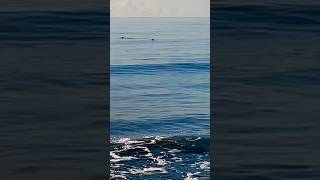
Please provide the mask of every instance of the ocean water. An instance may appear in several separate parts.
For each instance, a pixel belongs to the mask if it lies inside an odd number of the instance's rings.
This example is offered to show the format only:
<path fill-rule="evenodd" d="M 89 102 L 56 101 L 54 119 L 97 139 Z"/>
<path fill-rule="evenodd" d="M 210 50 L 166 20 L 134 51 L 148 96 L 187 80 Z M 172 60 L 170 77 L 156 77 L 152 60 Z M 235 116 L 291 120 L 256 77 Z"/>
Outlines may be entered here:
<path fill-rule="evenodd" d="M 30 11 L 32 2 L 28 2 L 30 6 L 24 7 L 25 11 L 1 11 L 0 24 L 0 52 L 1 56 L 0 67 L 0 157 L 1 167 L 0 171 L 1 179 L 74 179 L 81 180 L 105 178 L 106 147 L 105 142 L 106 124 L 108 113 L 107 58 L 106 50 L 107 46 L 108 16 L 105 10 L 79 11 L 72 10 L 68 11 Z"/>
<path fill-rule="evenodd" d="M 319 62 L 320 56 L 319 50 L 320 40 L 319 32 L 320 26 L 320 2 L 309 0 L 305 1 L 287 0 L 280 1 L 272 0 L 259 1 L 251 0 L 236 1 L 232 0 L 218 0 L 211 3 L 211 13 L 212 32 L 211 36 L 214 67 L 212 71 L 212 94 L 213 126 L 212 134 L 214 138 L 214 146 L 212 160 L 214 164 L 213 177 L 218 180 L 288 180 L 294 179 L 309 180 L 315 180 L 320 178 L 320 168 L 319 155 L 320 145 L 318 140 L 320 129 L 319 119 L 320 95 L 320 66 Z"/>
<path fill-rule="evenodd" d="M 210 37 L 210 18 L 111 18 L 111 32 L 110 36 L 111 46 L 110 50 L 111 70 L 110 78 L 111 82 L 110 100 L 111 112 L 111 125 L 110 129 L 112 148 L 110 153 L 111 163 L 111 179 L 190 179 L 194 178 L 203 179 L 209 179 L 210 165 L 209 160 L 210 140 L 209 136 L 210 130 L 210 107 L 209 103 L 210 85 Z"/>

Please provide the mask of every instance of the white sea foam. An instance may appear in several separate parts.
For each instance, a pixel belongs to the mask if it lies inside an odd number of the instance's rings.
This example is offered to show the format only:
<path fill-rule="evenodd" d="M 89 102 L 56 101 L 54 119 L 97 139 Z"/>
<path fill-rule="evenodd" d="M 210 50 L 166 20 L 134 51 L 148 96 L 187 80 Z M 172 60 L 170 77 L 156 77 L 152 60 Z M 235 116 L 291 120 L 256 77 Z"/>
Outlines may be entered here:
<path fill-rule="evenodd" d="M 167 172 L 164 168 L 158 167 L 148 167 L 150 168 L 136 169 L 130 169 L 130 173 L 133 174 L 143 174 L 147 175 L 156 174 L 163 173 L 167 173 Z"/>
<path fill-rule="evenodd" d="M 199 167 L 201 169 L 210 169 L 210 162 L 206 161 L 200 161 L 202 162 L 197 162 L 191 165 L 191 167 Z"/>
<path fill-rule="evenodd" d="M 186 176 L 185 180 L 198 180 L 198 177 L 200 177 L 200 172 L 195 172 L 197 173 L 187 173 L 187 178 Z"/>
<path fill-rule="evenodd" d="M 125 164 L 111 164 L 110 166 L 113 168 L 119 168 Z"/>
<path fill-rule="evenodd" d="M 126 180 L 128 178 L 124 175 L 117 175 L 111 174 L 111 179 L 120 180 L 118 179 L 122 180 Z"/>
<path fill-rule="evenodd" d="M 144 143 L 144 141 L 131 140 L 130 138 L 119 138 L 121 139 L 114 140 L 113 143 L 120 144 L 124 144 L 128 145 L 135 144 Z"/>
<path fill-rule="evenodd" d="M 191 139 L 189 138 L 185 139 L 192 142 L 195 141 L 202 139 L 201 137 L 197 137 L 196 139 Z"/>
<path fill-rule="evenodd" d="M 162 158 L 164 157 L 159 156 L 156 158 L 154 159 L 156 160 L 158 165 L 163 166 L 167 165 L 169 163 L 164 159 Z"/>
<path fill-rule="evenodd" d="M 174 157 L 170 159 L 174 160 L 176 162 L 182 162 L 184 160 L 180 157 Z"/>
<path fill-rule="evenodd" d="M 178 172 L 175 167 L 184 166 L 189 166 L 189 168 L 196 170 L 200 172 L 194 173 L 189 172 L 187 175 L 181 172 L 183 177 L 187 180 L 197 180 L 207 176 L 208 169 L 210 169 L 210 164 L 207 160 L 207 156 L 200 154 L 191 158 L 193 162 L 192 162 L 185 156 L 184 152 L 189 153 L 187 149 L 181 147 L 179 139 L 167 139 L 158 135 L 157 137 L 145 137 L 144 139 L 136 140 L 128 138 L 123 138 L 113 142 L 115 146 L 110 153 L 111 163 L 111 179 L 117 180 L 126 179 L 130 179 L 133 175 L 137 175 L 143 177 L 146 175 Z M 193 142 L 202 138 L 192 137 L 190 138 L 182 139 L 192 143 L 187 143 L 187 146 L 191 146 L 197 143 Z M 156 144 L 160 141 L 163 141 L 163 143 Z"/>
<path fill-rule="evenodd" d="M 152 153 L 148 153 L 144 156 L 148 157 L 152 157 L 154 155 Z"/>
<path fill-rule="evenodd" d="M 156 135 L 155 140 L 159 141 L 165 138 L 161 136 L 157 136 Z"/>
<path fill-rule="evenodd" d="M 151 136 L 145 135 L 147 136 L 143 136 L 143 139 L 149 139 L 154 137 L 155 136 Z"/>
<path fill-rule="evenodd" d="M 167 152 L 172 153 L 178 153 L 182 151 L 177 149 L 173 149 Z"/>
<path fill-rule="evenodd" d="M 115 162 L 126 161 L 132 160 L 137 158 L 134 157 L 132 156 L 124 156 L 122 157 L 118 155 L 111 151 L 110 154 L 110 156 L 113 158 L 109 161 L 111 162 Z"/>
<path fill-rule="evenodd" d="M 129 138 L 119 138 L 121 139 L 113 140 L 113 143 L 117 143 L 118 144 L 123 143 L 130 140 Z"/>
<path fill-rule="evenodd" d="M 210 169 L 210 162 L 206 161 L 202 161 L 204 162 L 200 162 L 200 168 L 203 169 Z"/>

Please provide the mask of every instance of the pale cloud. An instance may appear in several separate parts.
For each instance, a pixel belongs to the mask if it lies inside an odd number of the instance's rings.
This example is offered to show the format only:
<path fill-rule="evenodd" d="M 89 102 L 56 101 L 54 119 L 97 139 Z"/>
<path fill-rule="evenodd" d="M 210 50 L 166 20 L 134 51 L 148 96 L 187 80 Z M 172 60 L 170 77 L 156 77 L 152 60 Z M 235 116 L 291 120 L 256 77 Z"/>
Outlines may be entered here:
<path fill-rule="evenodd" d="M 210 11 L 210 0 L 111 0 L 111 16 L 114 17 L 209 17 Z"/>

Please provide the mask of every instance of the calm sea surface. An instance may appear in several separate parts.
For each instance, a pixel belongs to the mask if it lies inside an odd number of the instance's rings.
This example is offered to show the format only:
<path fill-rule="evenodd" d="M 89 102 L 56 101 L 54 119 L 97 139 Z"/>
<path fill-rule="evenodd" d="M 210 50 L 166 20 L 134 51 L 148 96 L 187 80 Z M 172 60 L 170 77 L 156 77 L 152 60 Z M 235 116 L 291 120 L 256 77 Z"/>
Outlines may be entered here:
<path fill-rule="evenodd" d="M 108 112 L 107 106 L 108 102 L 107 69 L 107 48 L 108 14 L 104 11 L 52 11 L 48 12 L 26 11 L 17 11 L 11 12 L 1 11 L 0 24 L 0 52 L 1 56 L 0 65 L 0 145 L 1 179 L 75 179 L 79 180 L 96 179 L 103 179 L 105 175 L 105 160 L 106 156 L 105 137 Z"/>
<path fill-rule="evenodd" d="M 111 173 L 113 178 L 146 179 L 157 179 L 161 178 L 178 179 L 197 177 L 201 179 L 209 179 L 209 140 L 210 120 L 209 115 L 210 108 L 209 103 L 210 67 L 209 58 L 210 54 L 209 39 L 210 29 L 209 18 L 111 18 L 111 134 L 113 149 L 111 153 Z"/>
<path fill-rule="evenodd" d="M 213 150 L 214 176 L 215 180 L 290 180 L 294 179 L 309 180 L 319 179 L 320 166 L 319 157 L 320 144 L 318 140 L 320 133 L 319 113 L 320 101 L 320 53 L 319 49 L 320 41 L 320 2 L 309 0 L 304 1 L 290 0 L 277 1 L 273 0 L 258 1 L 254 0 L 216 0 L 211 3 L 212 11 L 211 17 L 212 29 L 212 48 L 214 65 L 212 77 L 212 88 L 214 120 L 213 136 L 215 141 Z"/>

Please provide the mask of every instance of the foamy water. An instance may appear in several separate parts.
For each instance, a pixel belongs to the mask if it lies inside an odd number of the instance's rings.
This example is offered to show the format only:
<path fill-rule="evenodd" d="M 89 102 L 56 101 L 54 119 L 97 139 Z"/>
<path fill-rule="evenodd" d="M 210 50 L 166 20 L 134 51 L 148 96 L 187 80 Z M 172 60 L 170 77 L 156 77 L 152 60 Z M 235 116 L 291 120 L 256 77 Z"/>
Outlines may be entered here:
<path fill-rule="evenodd" d="M 131 140 L 127 138 L 113 140 L 112 145 L 112 151 L 110 152 L 111 170 L 111 179 L 133 179 L 137 178 L 152 179 L 162 178 L 183 179 L 209 179 L 210 170 L 209 155 L 209 150 L 206 146 L 209 142 L 209 138 L 189 137 L 173 137 L 169 138 L 150 137 L 137 140 Z"/>

